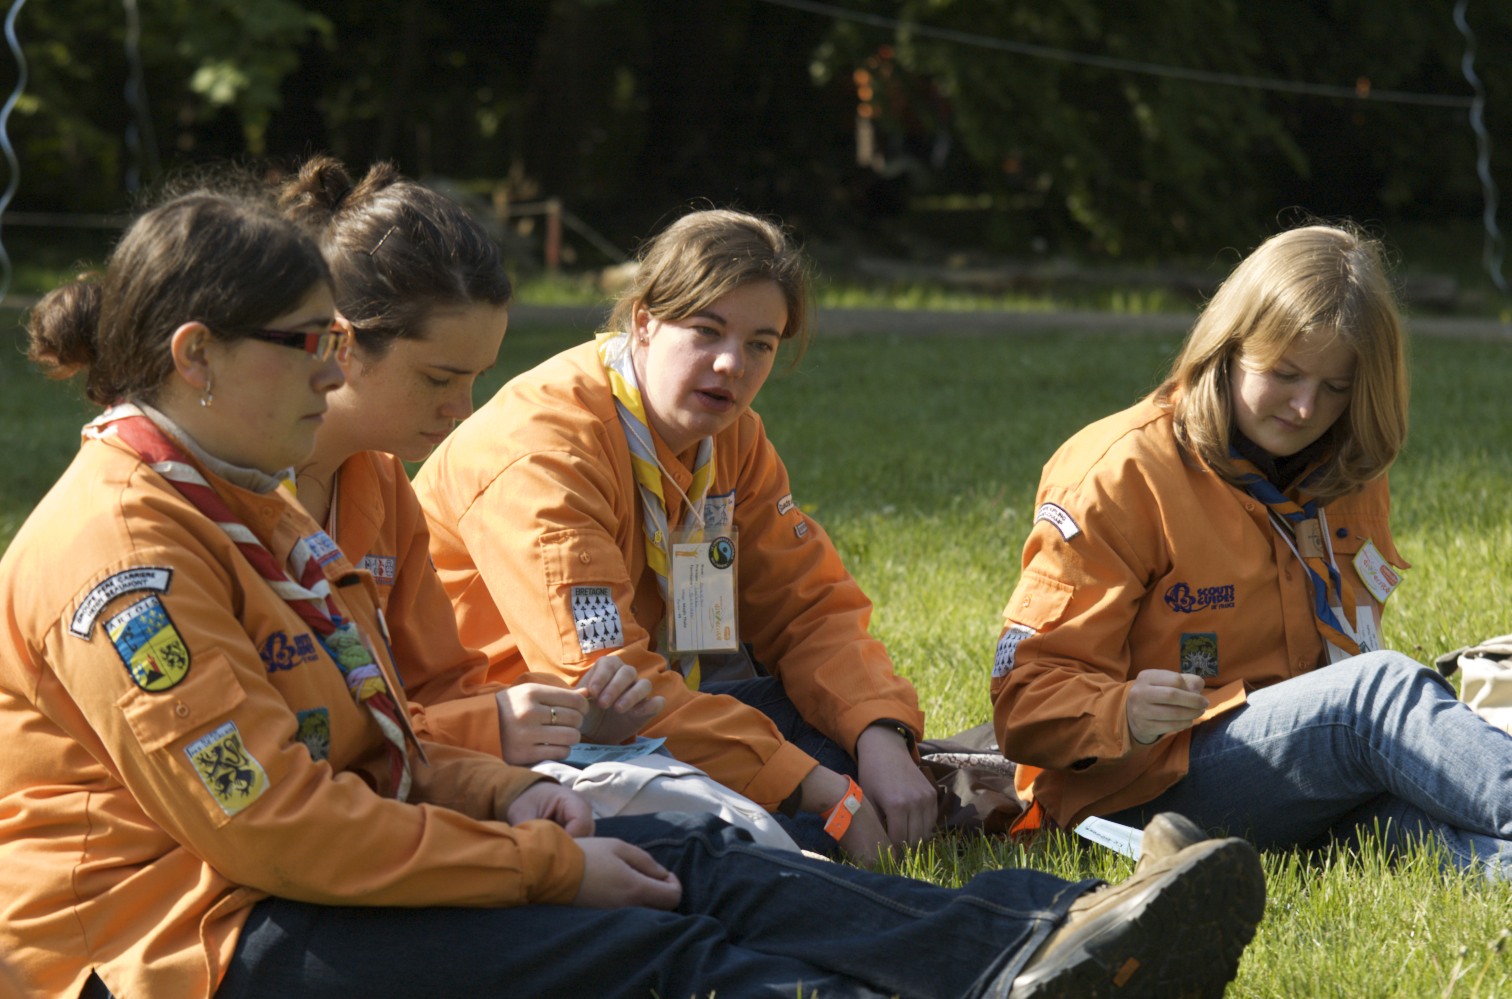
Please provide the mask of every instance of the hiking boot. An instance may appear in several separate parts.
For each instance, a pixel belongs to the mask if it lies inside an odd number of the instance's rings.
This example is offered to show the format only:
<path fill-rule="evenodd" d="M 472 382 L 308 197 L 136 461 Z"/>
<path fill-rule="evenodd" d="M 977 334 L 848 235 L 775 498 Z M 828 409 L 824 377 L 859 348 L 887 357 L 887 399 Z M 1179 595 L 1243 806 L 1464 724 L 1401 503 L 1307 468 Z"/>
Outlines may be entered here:
<path fill-rule="evenodd" d="M 1063 923 L 1040 947 L 1012 983 L 1011 999 L 1135 999 L 1203 999 L 1222 996 L 1264 912 L 1265 882 L 1258 856 L 1252 845 L 1238 838 L 1208 839 L 1170 850 L 1176 839 L 1160 834 L 1151 842 L 1154 849 L 1144 855 L 1134 875 L 1120 884 L 1096 888 L 1074 901 Z"/>
<path fill-rule="evenodd" d="M 1187 818 L 1175 812 L 1163 812 L 1152 818 L 1144 828 L 1141 841 L 1140 859 L 1135 870 L 1136 875 L 1150 863 L 1178 852 L 1183 849 L 1211 838 L 1203 829 Z"/>

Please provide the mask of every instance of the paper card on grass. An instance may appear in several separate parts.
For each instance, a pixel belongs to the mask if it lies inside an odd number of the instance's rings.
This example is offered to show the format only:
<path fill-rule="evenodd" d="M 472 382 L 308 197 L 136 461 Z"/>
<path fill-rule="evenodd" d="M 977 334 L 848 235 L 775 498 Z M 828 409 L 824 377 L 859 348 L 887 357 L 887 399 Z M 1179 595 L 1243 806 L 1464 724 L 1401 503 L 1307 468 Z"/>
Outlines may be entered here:
<path fill-rule="evenodd" d="M 1074 831 L 1084 838 L 1104 846 L 1137 861 L 1140 857 L 1142 836 L 1142 830 L 1112 822 L 1092 815 L 1075 827 Z"/>

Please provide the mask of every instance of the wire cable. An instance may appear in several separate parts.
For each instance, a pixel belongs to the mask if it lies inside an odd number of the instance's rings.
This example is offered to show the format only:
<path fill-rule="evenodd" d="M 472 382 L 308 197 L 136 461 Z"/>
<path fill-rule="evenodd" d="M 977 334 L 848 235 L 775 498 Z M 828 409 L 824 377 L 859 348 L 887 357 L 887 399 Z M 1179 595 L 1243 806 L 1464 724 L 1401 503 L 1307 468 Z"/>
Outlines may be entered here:
<path fill-rule="evenodd" d="M 1485 128 L 1484 117 L 1485 93 L 1483 85 L 1473 67 L 1476 48 L 1475 37 L 1465 16 L 1467 0 L 1457 0 L 1453 13 L 1454 23 L 1467 41 L 1461 63 L 1462 72 L 1475 94 L 1469 112 L 1469 120 L 1476 137 L 1477 155 L 1477 171 L 1483 190 L 1483 223 L 1486 233 L 1483 247 L 1482 262 L 1496 286 L 1505 295 L 1510 293 L 1503 271 L 1504 241 L 1496 220 L 1499 198 L 1499 192 L 1490 171 L 1490 138 Z"/>
<path fill-rule="evenodd" d="M 1056 61 L 1160 77 L 1267 91 L 1381 103 L 1467 108 L 1473 103 L 1470 97 L 1309 83 L 1215 72 L 1091 54 L 1008 40 L 855 11 L 813 0 L 761 0 L 766 3 L 841 20 L 910 33 L 959 44 Z"/>
<path fill-rule="evenodd" d="M 15 32 L 15 22 L 26 0 L 14 0 L 5 20 L 4 35 L 17 63 L 18 73 L 16 85 L 0 112 L 0 149 L 3 153 L 9 168 L 9 178 L 6 188 L 0 195 L 0 223 L 3 223 L 3 213 L 19 188 L 20 178 L 20 164 L 8 134 L 8 121 L 28 82 L 28 67 Z M 9 292 L 13 274 L 12 261 L 0 237 L 0 302 L 4 301 Z"/>
<path fill-rule="evenodd" d="M 128 68 L 128 77 L 123 96 L 133 115 L 125 127 L 125 144 L 131 155 L 131 162 L 126 174 L 125 185 L 128 192 L 134 194 L 145 180 L 156 176 L 159 171 L 158 153 L 149 110 L 140 46 L 141 28 L 137 0 L 123 0 L 126 17 L 125 52 Z"/>

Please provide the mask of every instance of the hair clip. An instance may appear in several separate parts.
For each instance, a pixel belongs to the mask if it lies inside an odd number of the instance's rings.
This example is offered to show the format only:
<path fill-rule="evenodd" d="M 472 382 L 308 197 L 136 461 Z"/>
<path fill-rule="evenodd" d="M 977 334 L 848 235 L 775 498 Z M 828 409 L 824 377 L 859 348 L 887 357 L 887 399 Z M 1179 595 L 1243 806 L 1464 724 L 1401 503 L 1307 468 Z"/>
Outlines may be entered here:
<path fill-rule="evenodd" d="M 397 224 L 390 227 L 380 240 L 375 244 L 373 248 L 367 251 L 368 256 L 373 257 L 376 253 L 392 234 L 399 228 Z"/>

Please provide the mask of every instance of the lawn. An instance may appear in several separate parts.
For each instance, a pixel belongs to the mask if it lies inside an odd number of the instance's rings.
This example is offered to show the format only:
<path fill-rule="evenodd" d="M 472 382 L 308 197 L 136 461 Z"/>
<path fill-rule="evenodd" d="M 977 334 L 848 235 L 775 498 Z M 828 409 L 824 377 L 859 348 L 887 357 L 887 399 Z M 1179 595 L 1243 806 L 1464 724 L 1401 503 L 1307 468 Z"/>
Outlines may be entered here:
<path fill-rule="evenodd" d="M 1011 337 L 952 336 L 820 338 L 800 367 L 769 382 L 757 404 L 793 475 L 795 498 L 831 532 L 847 564 L 876 603 L 873 628 L 920 691 L 931 736 L 944 736 L 988 717 L 987 680 L 1001 609 L 1014 585 L 1039 468 L 1060 441 L 1087 422 L 1133 401 L 1155 384 L 1179 342 L 1174 335 L 1092 334 L 1058 326 L 1069 321 L 1047 313 L 1041 332 Z M 1391 602 L 1383 633 L 1386 644 L 1425 659 L 1477 639 L 1512 631 L 1512 407 L 1506 387 L 1512 367 L 1512 343 L 1422 339 L 1413 346 L 1414 399 L 1411 444 L 1393 472 L 1396 543 L 1413 568 Z M 1271 904 L 1230 996 L 1512 996 L 1512 958 L 1502 945 L 1512 921 L 1512 891 L 1440 873 L 1431 856 L 1418 855 L 1390 870 L 1369 850 L 1364 855 L 1266 856 Z M 0 489 L 0 545 L 7 544 L 29 509 L 73 453 L 78 427 L 90 413 L 74 385 L 52 385 L 25 369 L 19 334 L 0 357 L 0 427 L 13 467 Z M 951 884 L 983 866 L 1013 863 L 1044 867 L 1066 876 L 1126 877 L 1131 863 L 1104 850 L 1060 839 L 1024 847 L 980 841 L 933 843 L 901 862 L 907 872 Z M 523 327 L 512 331 L 480 397 L 509 376 L 588 333 Z"/>

